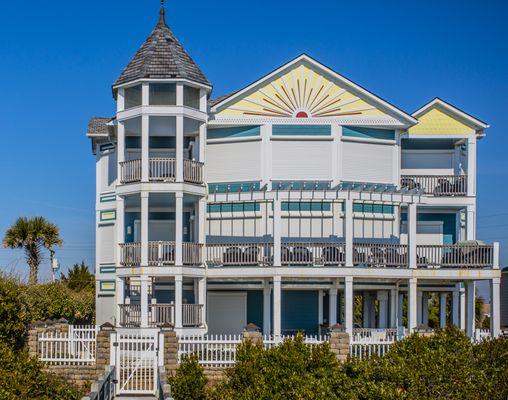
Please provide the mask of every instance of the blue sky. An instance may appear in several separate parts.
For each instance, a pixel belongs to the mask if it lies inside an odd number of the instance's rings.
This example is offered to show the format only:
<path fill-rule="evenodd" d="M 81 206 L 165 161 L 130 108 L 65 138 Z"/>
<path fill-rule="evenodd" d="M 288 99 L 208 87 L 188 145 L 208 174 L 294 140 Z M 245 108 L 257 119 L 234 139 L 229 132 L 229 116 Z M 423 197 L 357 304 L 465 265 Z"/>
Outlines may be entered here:
<path fill-rule="evenodd" d="M 487 241 L 500 239 L 504 264 L 508 263 L 508 206 L 508 173 L 506 151 L 508 147 L 508 55 L 507 4 L 501 1 L 455 1 L 397 2 L 381 1 L 345 2 L 320 0 L 311 2 L 260 0 L 253 2 L 196 0 L 192 2 L 171 1 L 167 9 L 167 19 L 174 32 L 214 85 L 214 97 L 241 88 L 303 52 L 308 54 L 408 112 L 413 111 L 437 95 L 492 125 L 478 147 L 478 237 Z M 46 2 L 26 0 L 22 2 L 3 2 L 0 17 L 0 74 L 3 78 L 0 110 L 3 142 L 0 148 L 0 164 L 4 188 L 0 201 L 0 235 L 19 215 L 43 215 L 60 225 L 65 246 L 57 252 L 63 269 L 81 260 L 94 265 L 94 159 L 85 133 L 88 118 L 93 115 L 113 115 L 114 109 L 110 86 L 154 26 L 158 11 L 159 0 L 57 1 Z M 0 267 L 25 271 L 22 252 L 1 249 Z M 41 276 L 50 276 L 45 264 Z"/>

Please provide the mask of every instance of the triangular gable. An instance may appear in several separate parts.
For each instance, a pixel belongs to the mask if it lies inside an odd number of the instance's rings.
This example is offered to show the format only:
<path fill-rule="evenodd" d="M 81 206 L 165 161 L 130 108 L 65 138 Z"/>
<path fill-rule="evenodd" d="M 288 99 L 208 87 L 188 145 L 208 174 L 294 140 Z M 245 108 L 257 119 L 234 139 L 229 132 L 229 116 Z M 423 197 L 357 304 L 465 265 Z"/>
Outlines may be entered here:
<path fill-rule="evenodd" d="M 436 98 L 412 114 L 418 120 L 418 124 L 408 129 L 409 134 L 441 135 L 458 134 L 473 134 L 489 127 L 486 123 L 468 114 L 448 103 L 438 98 Z"/>
<path fill-rule="evenodd" d="M 409 115 L 350 81 L 321 64 L 306 55 L 302 55 L 245 88 L 221 100 L 213 105 L 212 110 L 219 117 L 280 118 L 309 118 L 360 117 L 391 117 L 397 119 L 402 125 L 413 125 L 416 121 Z"/>

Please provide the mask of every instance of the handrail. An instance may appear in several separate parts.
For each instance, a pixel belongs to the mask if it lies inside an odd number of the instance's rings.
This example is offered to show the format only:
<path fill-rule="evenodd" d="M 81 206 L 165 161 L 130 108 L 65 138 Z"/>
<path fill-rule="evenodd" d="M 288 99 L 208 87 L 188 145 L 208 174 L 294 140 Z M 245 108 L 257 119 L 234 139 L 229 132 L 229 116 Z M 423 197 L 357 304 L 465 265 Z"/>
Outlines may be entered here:
<path fill-rule="evenodd" d="M 174 182 L 176 177 L 176 158 L 149 158 L 149 180 L 153 181 Z"/>
<path fill-rule="evenodd" d="M 189 265 L 198 266 L 202 264 L 202 252 L 203 244 L 190 242 L 182 242 L 182 260 L 184 265 Z"/>
<path fill-rule="evenodd" d="M 372 267 L 408 267 L 408 245 L 395 244 L 365 243 L 353 243 L 353 265 L 357 266 L 362 265 Z"/>
<path fill-rule="evenodd" d="M 131 243 L 120 243 L 121 251 L 121 257 L 120 264 L 123 266 L 136 266 L 140 264 L 141 260 L 141 242 L 135 242 Z"/>
<path fill-rule="evenodd" d="M 494 245 L 468 244 L 454 244 L 452 245 L 417 245 L 417 267 L 424 268 L 484 268 L 493 266 L 494 256 Z"/>
<path fill-rule="evenodd" d="M 414 189 L 421 190 L 425 194 L 436 196 L 465 196 L 467 193 L 467 175 L 401 175 L 401 180 L 400 184 L 401 188 Z"/>
<path fill-rule="evenodd" d="M 88 395 L 81 398 L 81 400 L 112 400 L 115 396 L 115 366 L 107 366 L 104 374 L 96 382 L 92 383 L 91 387 L 91 391 Z"/>
<path fill-rule="evenodd" d="M 308 265 L 341 266 L 345 265 L 345 243 L 325 242 L 318 243 L 312 242 L 282 242 L 281 257 L 281 261 L 282 265 Z"/>
<path fill-rule="evenodd" d="M 171 265 L 175 264 L 175 242 L 171 241 L 149 241 L 148 244 L 148 261 L 149 265 L 156 265 L 160 266 L 165 265 Z"/>
<path fill-rule="evenodd" d="M 202 310 L 203 312 L 203 304 L 182 304 L 182 325 L 185 327 L 200 327 L 203 323 Z"/>
<path fill-rule="evenodd" d="M 184 159 L 184 164 L 183 162 L 184 168 L 183 175 L 184 181 L 199 184 L 203 184 L 203 169 L 204 163 L 197 161 L 188 159 Z"/>
<path fill-rule="evenodd" d="M 120 181 L 122 184 L 140 181 L 141 179 L 141 159 L 136 159 L 134 160 L 129 160 L 120 162 L 121 176 Z"/>
<path fill-rule="evenodd" d="M 267 266 L 273 264 L 273 243 L 264 242 L 260 242 L 256 243 L 231 243 L 209 244 L 206 245 L 206 264 L 214 266 Z"/>

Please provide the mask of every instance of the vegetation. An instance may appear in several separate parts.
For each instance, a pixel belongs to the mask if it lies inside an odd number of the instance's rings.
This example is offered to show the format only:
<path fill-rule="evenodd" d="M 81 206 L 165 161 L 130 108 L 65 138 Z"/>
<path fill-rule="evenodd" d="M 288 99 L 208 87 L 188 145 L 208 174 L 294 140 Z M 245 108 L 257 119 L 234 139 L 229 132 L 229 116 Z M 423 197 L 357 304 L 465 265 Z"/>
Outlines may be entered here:
<path fill-rule="evenodd" d="M 95 277 L 90 271 L 87 265 L 82 260 L 81 264 L 75 263 L 73 267 L 69 269 L 67 275 L 61 273 L 61 281 L 65 283 L 69 288 L 75 291 L 80 291 L 86 289 L 93 289 L 95 284 Z"/>
<path fill-rule="evenodd" d="M 63 242 L 59 235 L 59 228 L 54 224 L 41 217 L 35 217 L 31 218 L 21 217 L 6 231 L 3 243 L 5 247 L 15 249 L 23 249 L 29 269 L 29 284 L 36 284 L 38 281 L 38 270 L 43 258 L 43 249 L 52 250 L 54 246 L 60 246 Z"/>
<path fill-rule="evenodd" d="M 203 370 L 193 358 L 184 361 L 170 381 L 175 400 L 191 399 L 226 400 L 274 399 L 278 400 L 295 399 L 301 400 L 312 399 L 348 400 L 387 399 L 415 400 L 426 399 L 480 399 L 499 400 L 508 398 L 508 339 L 500 339 L 474 344 L 458 329 L 450 327 L 439 331 L 430 337 L 414 335 L 395 344 L 384 357 L 372 357 L 368 359 L 351 359 L 342 364 L 338 363 L 327 344 L 312 347 L 305 345 L 301 336 L 285 341 L 282 345 L 266 350 L 261 345 L 243 344 L 238 348 L 236 365 L 226 371 L 226 379 L 213 388 L 204 388 L 206 381 Z"/>

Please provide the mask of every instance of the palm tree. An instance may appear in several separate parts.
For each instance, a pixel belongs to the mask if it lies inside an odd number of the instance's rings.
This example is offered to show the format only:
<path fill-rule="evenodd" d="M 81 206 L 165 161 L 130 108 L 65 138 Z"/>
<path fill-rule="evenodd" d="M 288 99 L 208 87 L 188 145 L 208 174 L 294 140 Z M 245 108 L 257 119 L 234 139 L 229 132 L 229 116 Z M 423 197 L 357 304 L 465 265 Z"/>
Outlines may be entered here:
<path fill-rule="evenodd" d="M 24 217 L 20 217 L 6 232 L 3 241 L 4 247 L 14 249 L 24 249 L 26 260 L 29 267 L 29 284 L 36 284 L 38 279 L 38 270 L 43 258 L 43 248 L 50 250 L 55 246 L 59 246 L 64 244 L 59 235 L 59 230 L 58 226 L 48 221 L 43 217 L 34 217 L 30 218 Z"/>

